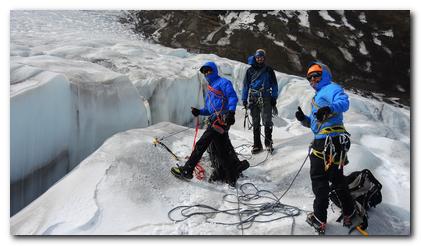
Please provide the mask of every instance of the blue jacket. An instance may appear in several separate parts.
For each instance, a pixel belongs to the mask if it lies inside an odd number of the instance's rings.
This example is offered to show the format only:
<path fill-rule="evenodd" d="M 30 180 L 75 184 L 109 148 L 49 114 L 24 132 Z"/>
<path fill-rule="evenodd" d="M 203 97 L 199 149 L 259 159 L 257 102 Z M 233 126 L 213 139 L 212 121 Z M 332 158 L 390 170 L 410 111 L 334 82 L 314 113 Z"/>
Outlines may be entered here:
<path fill-rule="evenodd" d="M 264 65 L 265 66 L 259 66 L 256 61 L 253 55 L 248 58 L 248 64 L 252 66 L 247 70 L 243 83 L 242 98 L 243 102 L 248 100 L 249 89 L 260 90 L 263 86 L 264 90 L 263 97 L 271 97 L 276 100 L 278 96 L 278 85 L 276 77 L 272 68 L 268 66 Z M 258 78 L 254 79 L 254 77 L 258 75 L 261 69 L 265 69 Z M 254 81 L 252 82 L 253 78 Z"/>
<path fill-rule="evenodd" d="M 333 136 L 339 135 L 340 133 L 319 134 L 319 132 L 323 129 L 327 127 L 334 126 L 343 125 L 343 113 L 349 109 L 349 100 L 347 95 L 341 87 L 337 84 L 332 82 L 332 76 L 328 67 L 322 63 L 318 63 L 322 68 L 322 77 L 319 83 L 315 86 L 316 93 L 313 99 L 312 105 L 311 112 L 310 116 L 306 116 L 306 119 L 301 123 L 305 126 L 309 126 L 315 135 L 315 139 L 319 139 L 326 138 L 328 135 Z M 332 117 L 328 118 L 323 124 L 320 124 L 315 115 L 319 108 L 325 107 L 325 105 L 329 107 L 332 113 Z"/>
<path fill-rule="evenodd" d="M 231 81 L 228 80 L 219 76 L 217 67 L 214 62 L 207 62 L 202 66 L 208 66 L 212 68 L 213 72 L 205 77 L 211 87 L 215 88 L 214 89 L 222 92 L 222 95 L 218 95 L 214 92 L 210 90 L 207 91 L 206 99 L 204 108 L 200 109 L 200 115 L 211 115 L 211 117 L 216 116 L 216 112 L 221 112 L 221 114 L 225 114 L 229 111 L 233 111 L 235 112 L 238 100 L 237 95 L 232 85 Z"/>

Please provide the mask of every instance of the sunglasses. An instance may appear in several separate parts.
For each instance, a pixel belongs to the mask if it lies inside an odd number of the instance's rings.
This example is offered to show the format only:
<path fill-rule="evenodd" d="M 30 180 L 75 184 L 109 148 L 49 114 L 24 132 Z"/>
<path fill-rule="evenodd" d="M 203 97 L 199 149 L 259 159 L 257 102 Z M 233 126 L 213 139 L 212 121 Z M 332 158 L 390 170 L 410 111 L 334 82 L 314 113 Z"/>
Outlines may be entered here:
<path fill-rule="evenodd" d="M 322 74 L 321 72 L 315 72 L 317 73 L 313 73 L 307 76 L 307 80 L 310 81 L 314 78 L 319 78 L 323 75 Z"/>

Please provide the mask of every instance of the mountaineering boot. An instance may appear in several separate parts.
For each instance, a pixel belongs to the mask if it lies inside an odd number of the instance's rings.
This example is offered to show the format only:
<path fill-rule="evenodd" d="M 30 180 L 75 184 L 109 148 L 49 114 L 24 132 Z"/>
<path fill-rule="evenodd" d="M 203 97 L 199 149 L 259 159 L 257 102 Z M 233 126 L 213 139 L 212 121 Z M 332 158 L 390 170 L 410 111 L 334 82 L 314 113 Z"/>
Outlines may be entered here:
<path fill-rule="evenodd" d="M 256 154 L 262 151 L 263 149 L 261 145 L 259 146 L 253 145 L 252 151 L 251 152 L 252 154 Z"/>
<path fill-rule="evenodd" d="M 356 201 L 354 209 L 349 216 L 345 215 L 343 217 L 343 226 L 350 228 L 350 232 L 351 232 L 358 227 L 363 230 L 365 230 L 368 226 L 368 219 L 367 212 L 364 208 L 360 203 Z"/>
<path fill-rule="evenodd" d="M 238 167 L 237 166 L 238 172 L 239 173 L 240 173 L 245 170 L 249 168 L 250 166 L 249 162 L 246 160 L 242 160 L 244 161 L 240 161 Z"/>
<path fill-rule="evenodd" d="M 253 131 L 254 142 L 253 147 L 251 152 L 252 154 L 256 154 L 262 151 L 263 150 L 261 141 L 260 136 L 260 127 L 256 128 L 254 128 Z"/>
<path fill-rule="evenodd" d="M 315 213 L 309 213 L 307 216 L 306 222 L 316 230 L 319 234 L 320 235 L 325 235 L 326 223 L 320 221 L 314 214 Z"/>
<path fill-rule="evenodd" d="M 235 188 L 236 186 L 236 180 L 231 180 L 227 182 L 229 186 Z"/>
<path fill-rule="evenodd" d="M 271 154 L 273 152 L 273 148 L 272 133 L 273 128 L 271 127 L 265 127 L 265 141 L 264 141 L 267 152 L 268 150 Z"/>
<path fill-rule="evenodd" d="M 352 213 L 350 214 L 352 215 L 344 215 L 343 218 L 343 226 L 346 227 L 350 228 L 353 224 L 353 219 L 356 215 L 356 209 L 354 209 Z"/>
<path fill-rule="evenodd" d="M 176 177 L 180 179 L 187 180 L 191 180 L 193 177 L 193 170 L 185 166 L 178 166 L 177 164 L 177 167 L 172 167 L 171 169 L 171 173 Z"/>
<path fill-rule="evenodd" d="M 268 144 L 266 145 L 265 143 L 265 147 L 268 152 L 272 153 L 274 149 L 272 144 Z"/>

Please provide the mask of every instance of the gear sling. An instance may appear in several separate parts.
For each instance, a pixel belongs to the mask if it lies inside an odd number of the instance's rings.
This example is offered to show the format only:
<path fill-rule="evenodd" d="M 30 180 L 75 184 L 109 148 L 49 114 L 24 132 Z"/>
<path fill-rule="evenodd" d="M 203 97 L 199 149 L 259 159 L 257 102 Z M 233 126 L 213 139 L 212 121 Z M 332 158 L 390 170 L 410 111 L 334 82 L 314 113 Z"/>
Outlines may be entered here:
<path fill-rule="evenodd" d="M 211 122 L 210 123 L 212 128 L 218 132 L 218 133 L 223 134 L 225 130 L 224 129 L 223 127 L 226 125 L 222 118 L 221 119 L 221 114 L 223 110 L 226 99 L 224 96 L 222 91 L 216 89 L 209 85 L 207 87 L 209 91 L 215 94 L 215 96 L 222 100 L 221 110 L 217 111 L 213 104 L 211 100 L 210 99 L 210 103 L 214 111 L 216 118 L 213 122 L 210 116 L 209 118 Z"/>

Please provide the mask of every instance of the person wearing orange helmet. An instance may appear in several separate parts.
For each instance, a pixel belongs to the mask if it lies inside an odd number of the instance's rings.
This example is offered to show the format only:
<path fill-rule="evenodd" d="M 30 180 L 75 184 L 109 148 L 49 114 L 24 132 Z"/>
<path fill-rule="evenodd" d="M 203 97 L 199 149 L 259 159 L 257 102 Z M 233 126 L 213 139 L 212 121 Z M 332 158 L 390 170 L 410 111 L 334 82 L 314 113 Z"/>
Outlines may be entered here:
<path fill-rule="evenodd" d="M 343 113 L 349 109 L 349 100 L 347 95 L 341 87 L 337 84 L 332 82 L 332 77 L 329 67 L 319 61 L 315 61 L 309 64 L 307 71 L 307 79 L 316 92 L 313 98 L 311 112 L 309 116 L 305 115 L 300 106 L 295 115 L 302 125 L 311 128 L 314 135 L 314 139 L 312 143 L 312 151 L 310 157 L 311 166 L 310 173 L 312 184 L 312 189 L 315 196 L 313 204 L 313 213 L 309 214 L 306 221 L 320 233 L 323 234 L 325 230 L 327 218 L 327 211 L 329 203 L 329 182 L 331 182 L 342 205 L 343 219 L 343 225 L 348 227 L 352 225 L 351 221 L 356 212 L 354 202 L 349 192 L 348 187 L 343 174 L 343 166 L 348 163 L 346 154 L 350 147 L 349 133 L 345 129 L 343 123 Z"/>

